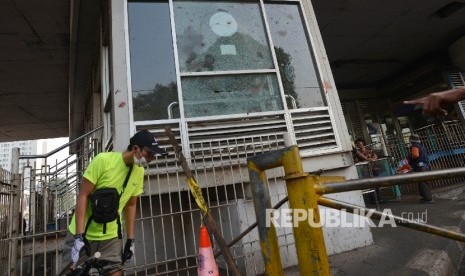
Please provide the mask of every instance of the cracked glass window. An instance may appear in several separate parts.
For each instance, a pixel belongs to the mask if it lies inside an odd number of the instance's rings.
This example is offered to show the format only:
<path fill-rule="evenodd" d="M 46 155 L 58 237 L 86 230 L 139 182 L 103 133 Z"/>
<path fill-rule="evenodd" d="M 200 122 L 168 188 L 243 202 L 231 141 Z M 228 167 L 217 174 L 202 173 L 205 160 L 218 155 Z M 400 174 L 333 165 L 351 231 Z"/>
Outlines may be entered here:
<path fill-rule="evenodd" d="M 260 112 L 282 110 L 282 101 L 280 95 L 275 74 L 262 74 L 260 75 L 252 75 L 212 76 L 194 77 L 186 78 L 183 82 L 183 91 L 184 111 L 186 117 L 198 117 L 218 115 L 236 114 Z"/>
<path fill-rule="evenodd" d="M 177 1 L 173 2 L 178 52 L 181 78 L 185 117 L 199 117 L 221 115 L 250 113 L 283 110 L 276 74 L 260 72 L 255 70 L 273 69 L 274 65 L 259 3 L 255 1 L 229 2 Z M 224 72 L 237 71 L 232 75 Z"/>
<path fill-rule="evenodd" d="M 245 2 L 236 3 L 232 2 L 188 1 L 176 1 L 173 3 L 180 71 L 187 72 L 220 71 L 262 69 L 273 69 L 273 63 L 269 44 L 267 39 L 263 19 L 258 2 Z"/>

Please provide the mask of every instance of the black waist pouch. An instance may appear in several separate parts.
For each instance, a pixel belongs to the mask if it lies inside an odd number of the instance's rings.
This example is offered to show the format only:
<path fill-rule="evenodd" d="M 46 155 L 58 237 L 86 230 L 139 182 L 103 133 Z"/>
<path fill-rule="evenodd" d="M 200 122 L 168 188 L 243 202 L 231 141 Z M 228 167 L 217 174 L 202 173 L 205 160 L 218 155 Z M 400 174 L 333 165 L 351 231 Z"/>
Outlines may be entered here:
<path fill-rule="evenodd" d="M 92 195 L 91 198 L 91 207 L 92 211 L 91 215 L 88 220 L 85 230 L 86 233 L 92 221 L 103 224 L 103 234 L 106 234 L 106 223 L 111 222 L 116 220 L 118 225 L 118 236 L 121 240 L 121 225 L 119 211 L 119 207 L 120 195 L 115 188 L 104 188 L 96 190 Z"/>
<path fill-rule="evenodd" d="M 119 216 L 119 212 L 118 214 L 120 196 L 115 188 L 105 188 L 96 190 L 92 196 L 91 200 L 91 204 L 93 220 L 98 223 L 105 223 L 110 222 L 116 220 Z"/>

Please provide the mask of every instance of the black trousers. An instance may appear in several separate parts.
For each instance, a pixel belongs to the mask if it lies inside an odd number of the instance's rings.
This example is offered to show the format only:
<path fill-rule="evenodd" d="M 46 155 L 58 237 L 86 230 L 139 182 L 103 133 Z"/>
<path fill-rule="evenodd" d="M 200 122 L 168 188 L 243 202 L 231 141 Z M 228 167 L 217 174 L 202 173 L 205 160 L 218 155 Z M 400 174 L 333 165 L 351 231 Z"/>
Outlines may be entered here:
<path fill-rule="evenodd" d="M 421 182 L 416 185 L 418 185 L 419 193 L 423 200 L 427 201 L 431 201 L 432 200 L 432 196 L 431 189 L 427 184 L 426 182 Z M 429 168 L 425 167 L 419 167 L 416 171 L 420 172 L 425 171 L 429 171 Z"/>
<path fill-rule="evenodd" d="M 369 195 L 370 203 L 372 204 L 376 204 L 378 200 L 379 203 L 382 199 L 381 200 L 381 195 L 380 188 L 378 187 L 376 187 L 374 193 L 370 193 Z"/>

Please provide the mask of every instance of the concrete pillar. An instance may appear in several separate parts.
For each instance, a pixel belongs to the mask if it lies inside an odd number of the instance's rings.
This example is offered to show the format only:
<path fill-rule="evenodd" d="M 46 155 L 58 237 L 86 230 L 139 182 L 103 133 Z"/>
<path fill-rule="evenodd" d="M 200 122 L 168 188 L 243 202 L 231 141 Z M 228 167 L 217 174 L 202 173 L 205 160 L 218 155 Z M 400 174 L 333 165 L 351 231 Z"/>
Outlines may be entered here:
<path fill-rule="evenodd" d="M 132 120 L 132 115 L 130 112 L 130 105 L 132 105 L 131 93 L 128 86 L 128 68 L 127 59 L 126 26 L 125 20 L 126 14 L 125 0 L 112 0 L 110 4 L 111 18 L 111 43 L 110 52 L 112 64 L 111 63 L 112 80 L 110 93 L 112 93 L 113 99 L 112 117 L 114 129 L 113 146 L 115 151 L 123 151 L 129 143 L 129 139 L 131 135 L 130 130 L 130 123 Z"/>

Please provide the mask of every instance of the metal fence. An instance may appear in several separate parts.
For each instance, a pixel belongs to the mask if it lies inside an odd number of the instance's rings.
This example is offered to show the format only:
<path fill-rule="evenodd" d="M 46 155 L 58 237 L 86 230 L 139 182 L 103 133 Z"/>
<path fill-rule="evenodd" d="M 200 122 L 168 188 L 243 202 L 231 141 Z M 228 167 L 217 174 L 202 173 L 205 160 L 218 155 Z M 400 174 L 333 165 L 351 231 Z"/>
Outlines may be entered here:
<path fill-rule="evenodd" d="M 88 163 L 96 152 L 92 151 L 96 144 L 92 139 L 85 139 L 86 154 L 81 154 L 79 158 L 73 155 L 62 161 L 51 164 L 49 158 L 39 158 L 35 160 L 30 156 L 30 163 L 21 172 L 22 206 L 27 206 L 22 213 L 24 220 L 19 221 L 21 232 L 14 236 L 8 230 L 14 222 L 10 218 L 0 222 L 0 230 L 7 229 L 0 239 L 1 249 L 1 275 L 55 275 L 61 268 L 62 245 L 73 210 L 79 182 L 82 176 L 81 163 Z M 144 193 L 139 200 L 136 221 L 136 254 L 135 261 L 126 267 L 126 275 L 197 275 L 198 236 L 201 222 L 200 211 L 188 191 L 188 187 L 181 167 L 169 156 L 158 160 L 147 170 Z M 188 160 L 191 168 L 225 240 L 230 241 L 256 222 L 246 163 L 248 157 L 264 152 L 283 147 L 279 136 L 262 136 L 259 143 L 252 147 L 247 141 L 234 140 L 227 144 L 222 143 L 206 142 L 196 145 L 197 154 Z M 230 249 L 240 270 L 243 275 L 255 275 L 264 272 L 264 265 L 260 250 L 260 243 L 257 230 L 253 230 Z M 274 205 L 287 195 L 282 169 L 276 169 L 268 174 L 268 183 Z M 296 265 L 294 245 L 292 230 L 283 228 L 279 234 L 284 266 Z M 7 183 L 1 183 L 6 195 L 0 194 L 0 200 L 5 199 L 2 208 L 7 214 L 13 211 L 10 203 L 11 191 Z M 221 256 L 217 259 L 221 275 L 229 275 L 225 260 Z M 246 155 L 235 156 L 234 148 L 247 148 Z M 12 245 L 17 245 L 17 255 L 13 256 L 7 252 Z M 218 249 L 214 238 L 214 251 Z"/>
<path fill-rule="evenodd" d="M 99 137 L 100 127 L 65 146 L 44 155 L 26 156 L 20 156 L 18 151 L 16 163 L 19 164 L 19 159 L 27 159 L 27 165 L 15 174 L 0 169 L 0 275 L 56 275 L 60 265 L 62 241 L 66 233 L 66 228 L 69 223 L 70 215 L 74 206 L 78 182 L 82 174 L 80 167 L 87 165 L 92 156 L 84 153 L 94 152 L 94 156 L 98 150 L 90 137 Z M 79 154 L 69 156 L 63 160 L 56 160 L 56 153 L 63 150 L 69 150 L 69 145 L 74 143 L 79 143 Z M 15 175 L 19 176 L 18 181 L 14 180 Z M 16 204 L 15 200 L 20 200 Z"/>
<path fill-rule="evenodd" d="M 11 223 L 8 223 L 11 216 L 10 212 L 13 210 L 10 207 L 12 197 L 11 192 L 12 177 L 11 173 L 1 168 L 0 169 L 0 271 L 6 271 L 8 266 L 9 254 L 9 250 L 7 238 L 11 235 Z"/>
<path fill-rule="evenodd" d="M 451 121 L 430 125 L 414 130 L 413 133 L 418 134 L 429 155 L 430 164 L 432 170 L 437 170 L 461 167 L 465 166 L 465 128 L 462 122 L 456 121 Z M 393 135 L 388 135 L 385 143 L 389 154 L 393 159 L 394 166 L 407 157 L 410 145 L 409 140 L 410 133 L 405 133 L 401 136 Z M 432 187 L 440 187 L 464 181 L 463 177 L 456 178 L 436 180 L 427 183 Z M 403 193 L 416 193 L 417 189 L 416 184 L 410 185 L 403 185 L 401 189 Z"/>

